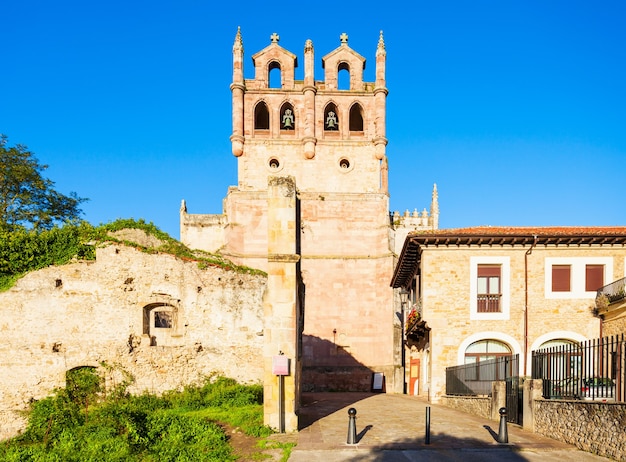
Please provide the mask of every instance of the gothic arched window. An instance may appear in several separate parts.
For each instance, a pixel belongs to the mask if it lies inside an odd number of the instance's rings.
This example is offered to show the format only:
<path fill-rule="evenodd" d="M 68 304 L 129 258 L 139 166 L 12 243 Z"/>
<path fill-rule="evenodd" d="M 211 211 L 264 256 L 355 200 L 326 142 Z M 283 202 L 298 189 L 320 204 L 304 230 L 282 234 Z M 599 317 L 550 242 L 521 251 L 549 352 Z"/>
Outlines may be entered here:
<path fill-rule="evenodd" d="M 295 117 L 295 113 L 293 107 L 290 103 L 286 103 L 281 107 L 280 116 L 280 130 L 295 130 L 295 124 L 296 122 Z"/>
<path fill-rule="evenodd" d="M 335 131 L 339 130 L 339 118 L 337 108 L 334 103 L 329 103 L 326 107 L 324 111 L 324 130 L 329 131 Z"/>
<path fill-rule="evenodd" d="M 355 103 L 350 109 L 349 118 L 349 131 L 358 131 L 362 132 L 364 123 L 363 122 L 363 109 L 359 103 Z"/>
<path fill-rule="evenodd" d="M 269 111 L 267 105 L 262 101 L 256 105 L 254 113 L 254 128 L 257 130 L 269 130 L 270 125 L 269 118 Z"/>

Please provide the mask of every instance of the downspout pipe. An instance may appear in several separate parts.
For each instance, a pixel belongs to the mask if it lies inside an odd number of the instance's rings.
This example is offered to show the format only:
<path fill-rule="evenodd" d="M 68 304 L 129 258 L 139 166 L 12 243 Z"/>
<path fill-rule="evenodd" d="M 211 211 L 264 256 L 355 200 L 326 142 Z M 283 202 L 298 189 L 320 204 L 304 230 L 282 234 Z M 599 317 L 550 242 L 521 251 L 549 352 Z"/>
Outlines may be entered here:
<path fill-rule="evenodd" d="M 536 246 L 537 240 L 537 235 L 533 235 L 533 242 L 531 246 L 525 253 L 524 263 L 525 267 L 524 275 L 525 281 L 525 298 L 524 305 L 525 303 L 524 314 L 524 358 L 523 375 L 527 377 L 528 351 L 528 297 L 529 299 L 528 290 L 528 258 L 532 253 L 533 248 Z"/>

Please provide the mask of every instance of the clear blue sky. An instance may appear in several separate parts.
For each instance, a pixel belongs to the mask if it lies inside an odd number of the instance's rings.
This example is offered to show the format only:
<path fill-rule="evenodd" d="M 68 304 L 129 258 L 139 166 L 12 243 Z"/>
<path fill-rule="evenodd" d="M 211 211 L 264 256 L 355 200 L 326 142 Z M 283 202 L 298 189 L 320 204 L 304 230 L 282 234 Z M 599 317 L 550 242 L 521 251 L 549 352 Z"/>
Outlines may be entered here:
<path fill-rule="evenodd" d="M 269 44 L 272 32 L 280 34 L 280 44 L 300 58 L 295 78 L 302 78 L 304 40 L 314 41 L 317 80 L 323 79 L 320 58 L 338 46 L 341 32 L 349 34 L 349 45 L 366 58 L 365 80 L 374 81 L 375 53 L 379 31 L 383 30 L 387 53 L 387 127 L 391 210 L 429 208 L 433 183 L 439 185 L 440 227 L 492 226 L 626 226 L 626 1 L 525 1 L 303 2 L 135 1 L 42 1 L 5 1 L 0 9 L 2 23 L 0 129 L 12 143 L 26 144 L 48 168 L 47 175 L 65 195 L 72 191 L 91 200 L 83 206 L 84 218 L 96 225 L 120 218 L 146 219 L 178 239 L 180 201 L 185 198 L 190 213 L 219 213 L 228 186 L 236 184 L 236 161 L 230 150 L 232 47 L 237 27 L 241 26 L 245 51 L 244 74 L 252 79 L 252 55 Z"/>

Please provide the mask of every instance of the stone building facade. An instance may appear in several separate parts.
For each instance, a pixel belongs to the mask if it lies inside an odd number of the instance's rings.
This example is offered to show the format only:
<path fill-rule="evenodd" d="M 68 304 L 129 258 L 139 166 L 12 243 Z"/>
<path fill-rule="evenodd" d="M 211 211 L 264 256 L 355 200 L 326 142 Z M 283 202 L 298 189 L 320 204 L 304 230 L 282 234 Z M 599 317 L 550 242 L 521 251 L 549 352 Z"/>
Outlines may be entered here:
<path fill-rule="evenodd" d="M 543 347 L 595 339 L 605 335 L 595 304 L 598 289 L 625 276 L 626 260 L 626 227 L 569 228 L 565 227 L 533 228 L 478 227 L 409 233 L 391 283 L 392 287 L 410 291 L 408 312 L 415 310 L 407 329 L 407 379 L 411 393 L 423 395 L 437 402 L 445 393 L 446 367 L 474 363 L 497 356 L 520 354 L 519 376 L 531 376 L 531 352 Z"/>
<path fill-rule="evenodd" d="M 626 277 L 622 277 L 609 282 L 606 286 L 602 288 L 596 301 L 596 306 L 597 312 L 602 321 L 602 331 L 604 336 L 616 336 L 626 334 Z"/>
<path fill-rule="evenodd" d="M 66 371 L 80 367 L 97 367 L 102 371 L 108 370 L 106 379 L 111 386 L 121 382 L 127 372 L 135 378 L 128 391 L 158 393 L 201 381 L 214 374 L 225 375 L 246 383 L 260 383 L 263 379 L 263 342 L 264 326 L 263 299 L 267 285 L 267 276 L 242 273 L 213 266 L 201 269 L 196 261 L 185 261 L 170 255 L 140 252 L 134 248 L 116 244 L 96 249 L 96 260 L 49 267 L 26 275 L 9 290 L 0 294 L 0 329 L 2 340 L 0 344 L 0 439 L 12 436 L 26 425 L 22 413 L 30 401 L 48 396 L 54 389 L 66 386 Z"/>
<path fill-rule="evenodd" d="M 373 372 L 383 373 L 387 391 L 403 392 L 402 335 L 393 291 L 388 284 L 395 264 L 396 242 L 401 245 L 410 229 L 437 229 L 439 216 L 436 188 L 433 192 L 430 211 L 390 215 L 387 168 L 385 47 L 381 31 L 375 53 L 375 81 L 367 82 L 362 78 L 366 59 L 348 46 L 348 36 L 342 33 L 339 46 L 322 57 L 324 80 L 314 79 L 314 46 L 309 39 L 304 44 L 304 79 L 296 81 L 297 56 L 279 45 L 279 36 L 273 33 L 270 45 L 253 55 L 254 78 L 244 78 L 243 39 L 238 30 L 233 47 L 232 118 L 232 153 L 237 158 L 238 184 L 229 189 L 220 215 L 188 214 L 184 201 L 181 210 L 181 241 L 190 247 L 219 252 L 238 263 L 269 272 L 266 312 L 266 322 L 282 327 L 266 337 L 266 421 L 274 427 L 277 419 L 273 403 L 278 379 L 271 374 L 271 358 L 282 351 L 293 362 L 293 373 L 287 379 L 287 391 L 295 406 L 287 410 L 288 418 L 293 424 L 300 390 L 371 390 Z"/>

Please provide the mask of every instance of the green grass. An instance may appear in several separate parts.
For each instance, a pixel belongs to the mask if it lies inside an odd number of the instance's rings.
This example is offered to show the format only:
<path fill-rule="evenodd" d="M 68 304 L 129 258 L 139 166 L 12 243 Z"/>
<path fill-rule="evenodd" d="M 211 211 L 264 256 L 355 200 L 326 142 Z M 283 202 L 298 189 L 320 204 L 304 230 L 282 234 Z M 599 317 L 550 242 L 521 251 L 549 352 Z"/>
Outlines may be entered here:
<path fill-rule="evenodd" d="M 219 423 L 227 423 L 258 439 L 262 447 L 278 447 L 283 449 L 283 460 L 287 460 L 293 444 L 275 444 L 265 439 L 274 432 L 263 424 L 262 389 L 261 385 L 241 385 L 231 379 L 219 377 L 206 380 L 202 385 L 190 386 L 179 392 L 168 392 L 161 396 L 147 394 L 135 396 L 117 392 L 104 399 L 104 393 L 93 379 L 99 373 L 94 368 L 84 368 L 68 378 L 68 387 L 56 391 L 53 395 L 32 404 L 27 428 L 22 435 L 0 444 L 0 460 L 8 462 L 97 462 L 101 461 L 184 462 L 206 461 L 227 462 L 237 460 Z"/>

